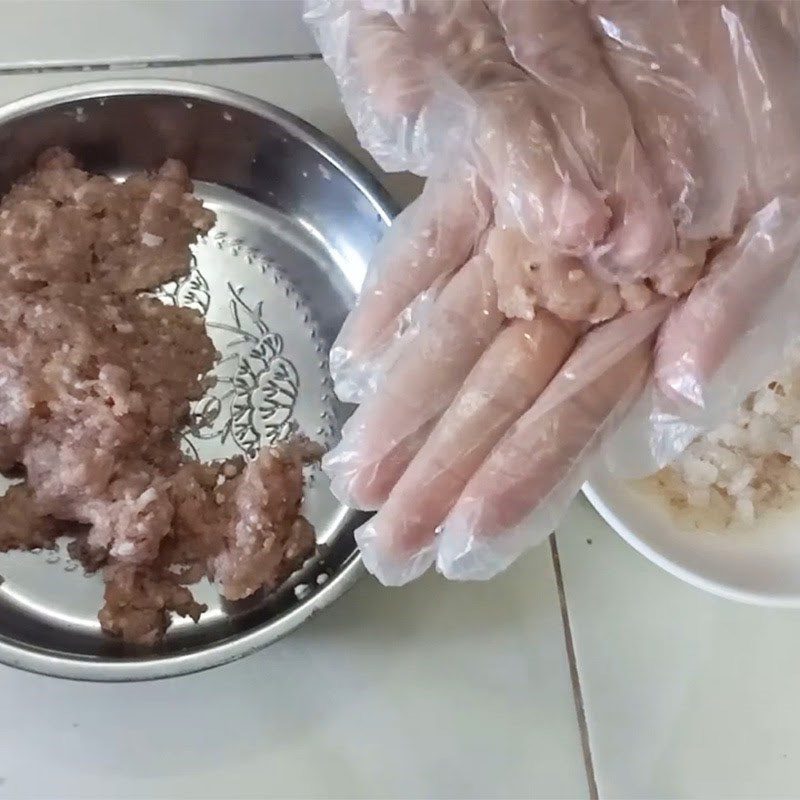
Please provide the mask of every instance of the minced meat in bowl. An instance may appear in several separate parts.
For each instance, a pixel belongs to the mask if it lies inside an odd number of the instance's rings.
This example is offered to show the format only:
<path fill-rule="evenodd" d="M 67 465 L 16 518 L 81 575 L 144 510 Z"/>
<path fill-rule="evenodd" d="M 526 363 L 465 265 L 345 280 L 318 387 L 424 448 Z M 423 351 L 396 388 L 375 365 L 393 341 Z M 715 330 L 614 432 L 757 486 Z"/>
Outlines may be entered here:
<path fill-rule="evenodd" d="M 55 147 L 39 156 L 35 170 L 13 186 L 0 205 L 0 451 L 5 470 L 22 467 L 26 476 L 0 499 L 0 550 L 50 547 L 59 536 L 70 536 L 69 552 L 89 572 L 101 570 L 106 588 L 99 619 L 104 632 L 135 644 L 153 645 L 164 635 L 174 613 L 197 620 L 206 608 L 194 600 L 188 586 L 206 576 L 216 583 L 222 596 L 235 601 L 280 584 L 314 551 L 314 529 L 301 514 L 303 466 L 320 458 L 321 448 L 301 436 L 263 449 L 247 464 L 240 457 L 207 464 L 189 458 L 180 450 L 180 427 L 187 422 L 190 402 L 202 398 L 216 354 L 199 311 L 163 303 L 146 291 L 187 275 L 190 267 L 190 244 L 213 227 L 214 215 L 195 198 L 185 165 L 171 159 L 153 174 L 135 174 L 120 183 L 82 170 L 69 152 Z"/>
<path fill-rule="evenodd" d="M 52 150 L 38 165 L 61 175 L 52 184 L 61 230 L 75 230 L 75 239 L 60 252 L 58 234 L 43 237 L 46 253 L 28 272 L 19 267 L 1 304 L 11 320 L 20 312 L 36 322 L 31 332 L 9 336 L 9 347 L 29 347 L 41 356 L 23 365 L 22 396 L 44 397 L 32 415 L 10 408 L 8 435 L 0 442 L 0 459 L 10 485 L 2 526 L 3 548 L 12 548 L 0 556 L 0 661 L 49 674 L 96 680 L 128 680 L 182 674 L 238 657 L 276 640 L 335 599 L 362 573 L 352 533 L 365 517 L 336 502 L 314 460 L 335 441 L 350 409 L 333 395 L 326 354 L 359 289 L 364 266 L 391 217 L 391 202 L 365 171 L 312 128 L 282 111 L 246 96 L 192 84 L 138 80 L 91 84 L 45 93 L 0 109 L 0 194 L 34 179 L 37 159 L 55 144 L 74 156 Z M 134 220 L 118 197 L 127 183 L 136 200 L 138 237 L 115 232 Z M 6 251 L 15 264 L 23 264 L 26 242 L 9 242 Z M 102 371 L 87 354 L 97 346 L 111 366 Z M 62 336 L 48 326 L 61 313 L 71 322 Z M 59 423 L 67 420 L 74 435 L 60 448 Z M 151 365 L 170 378 L 155 392 Z M 32 382 L 37 365 L 49 361 L 58 366 Z M 54 279 L 47 278 L 56 258 L 69 266 Z M 124 283 L 109 279 L 122 263 L 129 264 Z M 108 222 L 81 226 L 87 210 Z M 47 453 L 54 449 L 62 465 L 81 467 L 59 471 Z M 97 431 L 88 423 L 91 409 L 105 421 Z M 107 453 L 94 453 L 92 436 L 102 438 Z M 76 402 L 66 368 L 79 377 Z M 108 465 L 119 461 L 120 472 L 106 481 Z M 55 395 L 64 390 L 70 402 L 55 402 Z M 182 190 L 189 173 L 194 192 Z M 218 221 L 206 234 L 210 212 Z"/>

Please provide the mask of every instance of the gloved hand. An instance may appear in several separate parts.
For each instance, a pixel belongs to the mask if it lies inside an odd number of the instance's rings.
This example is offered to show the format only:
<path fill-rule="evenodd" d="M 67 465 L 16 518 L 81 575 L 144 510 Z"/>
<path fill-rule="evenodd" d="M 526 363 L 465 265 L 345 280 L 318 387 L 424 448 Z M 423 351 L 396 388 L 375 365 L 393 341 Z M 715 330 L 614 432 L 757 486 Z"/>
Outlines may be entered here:
<path fill-rule="evenodd" d="M 747 395 L 779 369 L 800 332 L 800 228 L 800 158 L 800 88 L 792 78 L 800 68 L 800 8 L 795 2 L 649 3 L 645 14 L 637 3 L 591 3 L 589 7 L 615 79 L 628 100 L 635 128 L 670 203 L 679 236 L 705 242 L 710 251 L 702 278 L 673 311 L 660 333 L 654 367 L 654 378 L 607 447 L 606 464 L 624 475 L 648 474 L 670 462 L 697 435 L 724 420 Z"/>
<path fill-rule="evenodd" d="M 432 565 L 453 578 L 489 577 L 550 532 L 586 474 L 589 457 L 617 426 L 649 374 L 655 333 L 669 312 L 656 357 L 655 377 L 626 425 L 625 439 L 656 464 L 700 423 L 685 424 L 697 406 L 714 416 L 713 388 L 746 331 L 773 346 L 798 328 L 797 310 L 778 323 L 763 311 L 795 288 L 798 223 L 796 149 L 800 106 L 789 70 L 798 67 L 795 6 L 647 3 L 421 2 L 410 8 L 331 0 L 313 3 L 307 14 L 363 143 L 386 168 L 407 168 L 430 176 L 422 196 L 400 215 L 375 254 L 361 297 L 330 354 L 338 394 L 360 404 L 326 463 L 336 495 L 355 506 L 381 510 L 356 534 L 368 568 L 386 583 L 405 583 Z M 737 392 L 764 376 L 754 363 L 740 364 Z M 685 301 L 677 301 L 704 271 L 706 275 Z"/>

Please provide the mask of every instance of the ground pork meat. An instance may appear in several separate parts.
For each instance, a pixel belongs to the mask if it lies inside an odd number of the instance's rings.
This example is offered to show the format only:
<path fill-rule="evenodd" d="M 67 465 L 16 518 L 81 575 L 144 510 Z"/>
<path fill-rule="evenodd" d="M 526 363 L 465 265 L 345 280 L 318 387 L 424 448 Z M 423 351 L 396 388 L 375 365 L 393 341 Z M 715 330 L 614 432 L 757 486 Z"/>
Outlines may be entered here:
<path fill-rule="evenodd" d="M 175 576 L 167 571 L 151 567 L 134 567 L 126 565 L 114 565 L 106 568 L 105 579 L 104 604 L 98 615 L 101 625 L 106 632 L 119 637 L 128 642 L 152 647 L 161 639 L 168 626 L 172 612 L 198 620 L 207 607 L 195 601 L 189 589 L 179 584 Z"/>
<path fill-rule="evenodd" d="M 548 257 L 518 231 L 504 228 L 493 228 L 487 237 L 486 248 L 493 265 L 493 273 L 497 287 L 499 308 L 506 316 L 533 320 L 537 306 L 544 308 L 566 321 L 598 323 L 612 318 L 621 310 L 623 303 L 618 287 L 599 280 L 586 271 L 579 259 L 565 256 L 556 258 Z"/>
<path fill-rule="evenodd" d="M 164 305 L 150 297 L 106 295 L 89 285 L 51 285 L 28 293 L 9 286 L 0 299 L 0 418 L 6 430 L 19 445 L 18 459 L 25 467 L 42 513 L 93 525 L 90 537 L 95 544 L 143 562 L 152 558 L 169 526 L 168 513 L 155 507 L 153 484 L 161 473 L 173 470 L 181 459 L 174 432 L 187 416 L 190 401 L 201 398 L 206 384 L 202 377 L 213 366 L 214 350 L 198 312 Z"/>
<path fill-rule="evenodd" d="M 46 515 L 41 514 L 30 487 L 22 483 L 10 487 L 0 499 L 0 553 L 12 550 L 28 550 L 36 548 L 52 548 L 59 536 L 66 532 L 64 524 Z"/>
<path fill-rule="evenodd" d="M 0 501 L 0 550 L 50 547 L 62 533 L 73 537 L 68 550 L 90 573 L 101 569 L 106 583 L 105 602 L 99 616 L 103 629 L 130 642 L 151 646 L 165 634 L 172 612 L 197 619 L 203 610 L 185 586 L 207 576 L 218 581 L 222 594 L 234 600 L 280 584 L 311 553 L 315 545 L 312 526 L 301 516 L 304 465 L 320 457 L 320 450 L 302 437 L 265 450 L 248 466 L 240 457 L 209 465 L 187 460 L 179 451 L 178 432 L 187 419 L 191 402 L 202 398 L 216 354 L 199 312 L 165 304 L 140 292 L 189 271 L 189 246 L 215 219 L 192 194 L 186 167 L 168 160 L 155 175 L 134 175 L 122 184 L 81 170 L 69 153 L 55 148 L 38 159 L 37 170 L 13 187 L 0 204 L 0 469 L 23 465 L 27 482 L 12 487 Z"/>
<path fill-rule="evenodd" d="M 59 148 L 52 148 L 39 157 L 36 170 L 16 184 L 0 203 L 0 270 L 13 279 L 50 283 L 99 281 L 106 283 L 118 292 L 154 287 L 183 273 L 188 269 L 190 258 L 189 245 L 213 226 L 214 216 L 191 192 L 192 186 L 185 166 L 178 161 L 167 161 L 155 175 L 136 174 L 119 183 L 105 176 L 93 176 L 78 168 L 74 156 Z"/>
<path fill-rule="evenodd" d="M 300 512 L 303 495 L 303 466 L 322 457 L 322 449 L 302 439 L 262 450 L 256 459 L 248 464 L 240 476 L 231 481 L 231 492 L 215 499 L 228 507 L 225 512 L 229 523 L 222 527 L 224 537 L 220 551 L 213 560 L 213 575 L 223 596 L 233 600 L 248 596 L 263 586 L 274 589 L 299 567 L 314 547 L 314 530 Z"/>
<path fill-rule="evenodd" d="M 100 619 L 105 629 L 137 643 L 150 644 L 155 631 L 163 634 L 169 621 L 169 602 L 176 598 L 183 604 L 185 596 L 174 588 L 179 584 L 193 583 L 205 576 L 215 581 L 221 594 L 231 601 L 247 597 L 263 588 L 275 589 L 315 550 L 314 527 L 299 513 L 303 495 L 303 467 L 322 456 L 320 447 L 301 437 L 263 450 L 247 466 L 238 458 L 212 464 L 186 462 L 172 476 L 150 486 L 148 502 L 167 523 L 156 555 L 140 564 L 130 564 L 125 553 L 109 550 L 110 561 L 104 572 L 107 588 Z M 85 557 L 96 559 L 98 550 L 90 544 Z M 139 504 L 127 504 L 128 513 L 140 513 Z M 172 609 L 194 618 L 193 610 Z M 133 553 L 135 541 L 127 540 Z"/>
<path fill-rule="evenodd" d="M 594 274 L 583 260 L 568 256 L 553 256 L 515 229 L 496 227 L 491 229 L 486 238 L 486 250 L 492 261 L 499 308 L 506 316 L 533 320 L 537 308 L 544 308 L 566 321 L 595 324 L 613 318 L 622 311 L 642 310 L 660 295 L 678 297 L 689 291 L 700 275 L 705 264 L 708 247 L 708 242 L 680 242 L 678 250 L 662 263 L 658 276 L 646 282 L 612 284 Z"/>

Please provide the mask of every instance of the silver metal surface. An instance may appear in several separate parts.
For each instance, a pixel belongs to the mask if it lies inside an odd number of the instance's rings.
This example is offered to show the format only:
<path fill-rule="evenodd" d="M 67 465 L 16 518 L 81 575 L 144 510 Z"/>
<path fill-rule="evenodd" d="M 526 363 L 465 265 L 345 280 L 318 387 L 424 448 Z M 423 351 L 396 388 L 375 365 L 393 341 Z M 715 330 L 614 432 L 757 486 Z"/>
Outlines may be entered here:
<path fill-rule="evenodd" d="M 163 300 L 201 308 L 221 356 L 217 386 L 195 407 L 184 447 L 204 459 L 254 450 L 296 428 L 329 445 L 349 412 L 334 396 L 327 369 L 327 352 L 363 279 L 369 255 L 391 219 L 391 202 L 376 182 L 323 135 L 287 113 L 254 99 L 212 87 L 165 81 L 123 81 L 82 85 L 30 97 L 0 109 L 0 193 L 31 166 L 39 151 L 58 143 L 72 150 L 88 170 L 116 175 L 156 167 L 169 156 L 187 163 L 198 193 L 219 216 L 215 228 L 194 248 L 195 266 L 188 278 L 158 290 Z M 305 511 L 316 528 L 320 551 L 279 591 L 237 603 L 222 603 L 210 585 L 195 586 L 195 596 L 211 607 L 198 624 L 176 619 L 162 644 L 154 650 L 135 649 L 102 634 L 96 618 L 103 592 L 100 577 L 86 578 L 62 549 L 37 553 L 11 553 L 0 556 L 0 661 L 20 668 L 73 679 L 120 681 L 167 677 L 204 669 L 244 656 L 280 638 L 341 595 L 362 572 L 352 533 L 363 518 L 334 499 L 320 470 L 310 475 Z"/>

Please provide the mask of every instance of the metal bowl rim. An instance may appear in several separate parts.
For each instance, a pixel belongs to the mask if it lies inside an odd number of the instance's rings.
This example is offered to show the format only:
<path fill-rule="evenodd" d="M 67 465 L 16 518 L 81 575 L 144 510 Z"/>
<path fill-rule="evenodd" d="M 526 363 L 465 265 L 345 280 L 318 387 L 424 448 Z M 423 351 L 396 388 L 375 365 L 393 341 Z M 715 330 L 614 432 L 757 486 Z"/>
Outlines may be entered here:
<path fill-rule="evenodd" d="M 0 638 L 0 663 L 43 675 L 73 680 L 103 682 L 127 682 L 152 680 L 191 674 L 230 662 L 251 654 L 282 638 L 344 594 L 365 573 L 360 555 L 356 552 L 352 559 L 322 587 L 292 610 L 245 633 L 189 652 L 159 657 L 115 660 L 85 659 L 29 647 Z M 348 178 L 369 201 L 386 224 L 390 224 L 397 210 L 394 202 L 375 177 L 328 136 L 294 115 L 272 104 L 242 93 L 206 84 L 174 80 L 135 78 L 75 84 L 34 94 L 0 106 L 0 125 L 62 103 L 105 98 L 143 95 L 192 97 L 241 109 L 276 123 L 290 134 L 315 150 Z"/>

